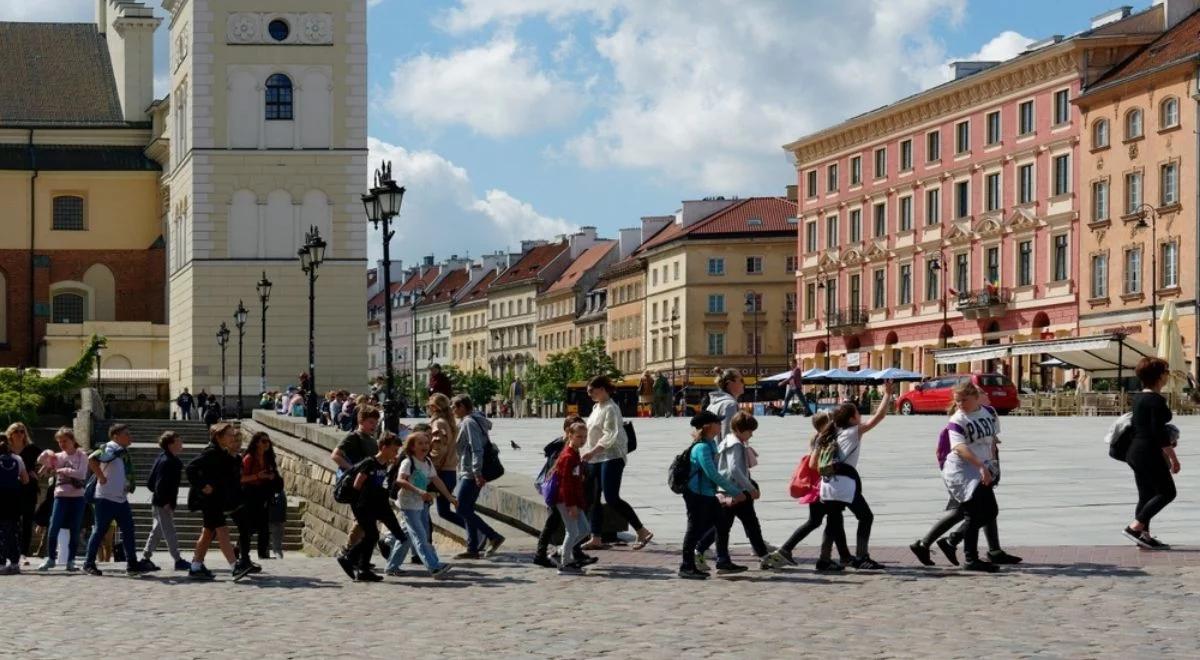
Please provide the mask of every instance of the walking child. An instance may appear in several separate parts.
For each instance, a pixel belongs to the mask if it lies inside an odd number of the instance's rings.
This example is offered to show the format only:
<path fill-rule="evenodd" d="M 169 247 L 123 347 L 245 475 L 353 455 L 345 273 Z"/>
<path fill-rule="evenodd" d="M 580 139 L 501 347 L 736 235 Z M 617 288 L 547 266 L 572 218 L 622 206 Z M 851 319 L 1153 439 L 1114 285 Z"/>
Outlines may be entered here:
<path fill-rule="evenodd" d="M 457 506 L 457 501 L 440 478 L 429 456 L 432 439 L 428 432 L 412 432 L 405 440 L 402 451 L 403 455 L 396 483 L 399 487 L 399 503 L 403 519 L 402 525 L 407 532 L 407 538 L 397 537 L 394 541 L 387 569 L 388 575 L 398 575 L 405 557 L 412 547 L 427 570 L 437 579 L 444 578 L 451 569 L 450 565 L 442 563 L 430 539 L 428 508 L 437 496 L 428 489 L 431 485 L 449 501 Z"/>
<path fill-rule="evenodd" d="M 178 540 L 174 521 L 179 489 L 182 479 L 183 465 L 179 455 L 182 450 L 182 439 L 174 431 L 165 431 L 159 439 L 160 453 L 153 466 L 146 485 L 152 495 L 151 503 L 152 507 L 153 523 L 143 551 L 143 558 L 150 566 L 152 555 L 160 540 L 165 540 L 176 571 L 188 571 L 191 563 L 182 558 L 178 546 Z"/>
<path fill-rule="evenodd" d="M 737 411 L 730 421 L 730 433 L 724 437 L 718 447 L 718 468 L 722 475 L 739 488 L 737 492 L 722 491 L 717 494 L 723 505 L 717 527 L 699 547 L 698 552 L 703 555 L 709 544 L 719 536 L 724 538 L 725 543 L 717 542 L 717 573 L 737 572 L 747 569 L 733 563 L 729 555 L 728 539 L 735 518 L 741 521 L 746 535 L 756 556 L 762 558 L 770 552 L 762 536 L 761 527 L 754 508 L 754 502 L 760 495 L 757 483 L 750 477 L 750 468 L 757 464 L 757 452 L 747 444 L 758 426 L 757 418 L 744 411 Z M 745 499 L 735 505 L 731 503 L 733 497 L 739 493 L 745 495 Z M 716 531 L 724 531 L 720 536 Z"/>
<path fill-rule="evenodd" d="M 54 495 L 50 518 L 46 560 L 38 567 L 38 571 L 46 571 L 55 567 L 58 559 L 58 540 L 60 529 L 68 529 L 66 570 L 70 572 L 77 570 L 75 565 L 77 545 L 85 507 L 84 488 L 88 472 L 86 455 L 79 449 L 73 430 L 69 427 L 61 427 L 54 437 L 62 451 L 48 455 L 45 468 L 55 476 Z"/>
<path fill-rule="evenodd" d="M 379 582 L 384 578 L 370 569 L 370 558 L 379 538 L 378 524 L 383 523 L 396 539 L 407 539 L 406 535 L 395 516 L 388 498 L 387 479 L 388 467 L 396 461 L 400 448 L 400 439 L 388 432 L 380 439 L 376 453 L 364 459 L 354 466 L 345 478 L 354 480 L 350 483 L 356 495 L 350 506 L 355 519 L 362 532 L 361 537 L 343 554 L 337 557 L 338 564 L 351 579 L 357 582 Z"/>
<path fill-rule="evenodd" d="M 559 563 L 552 560 L 549 555 L 550 540 L 565 530 L 562 517 L 556 506 L 550 506 L 548 510 L 548 515 L 538 539 L 533 563 L 548 568 L 557 568 Z M 546 445 L 543 449 L 546 460 L 539 479 L 548 479 L 555 467 L 558 457 L 568 442 L 569 430 L 577 423 L 583 423 L 583 419 L 577 415 L 568 415 L 563 421 L 563 434 Z M 582 544 L 573 548 L 573 558 L 585 566 L 596 561 L 582 550 Z M 543 484 L 537 483 L 539 490 Z"/>
<path fill-rule="evenodd" d="M 995 520 L 998 509 L 992 486 L 999 474 L 994 449 L 999 431 L 998 417 L 982 406 L 978 389 L 971 381 L 965 381 L 954 387 L 954 398 L 958 409 L 950 419 L 949 430 L 951 449 L 942 470 L 943 479 L 953 499 L 959 504 L 966 526 L 963 536 L 965 561 L 963 568 L 968 571 L 993 572 L 998 570 L 997 564 L 979 559 L 977 544 L 979 530 Z"/>
<path fill-rule="evenodd" d="M 567 443 L 555 462 L 553 478 L 557 481 L 557 487 L 553 493 L 554 507 L 565 528 L 564 540 L 561 547 L 558 571 L 560 575 L 581 574 L 585 564 L 595 563 L 591 558 L 578 559 L 576 550 L 585 540 L 591 532 L 585 511 L 587 503 L 584 486 L 585 476 L 580 450 L 588 440 L 588 429 L 586 423 L 578 421 L 572 424 L 567 432 Z"/>
<path fill-rule="evenodd" d="M 712 412 L 704 410 L 692 418 L 693 438 L 688 454 L 690 467 L 687 484 L 682 493 L 687 511 L 687 525 L 684 537 L 678 576 L 684 579 L 705 579 L 710 575 L 697 567 L 697 547 L 702 538 L 718 525 L 721 515 L 721 504 L 717 497 L 717 488 L 736 494 L 730 501 L 732 505 L 746 500 L 745 494 L 718 470 L 716 462 L 716 438 L 720 431 L 722 419 Z M 718 543 L 727 542 L 727 535 L 717 528 Z M 726 569 L 725 574 L 741 571 Z"/>
<path fill-rule="evenodd" d="M 235 581 L 240 581 L 253 570 L 252 565 L 238 562 L 235 549 L 230 539 L 226 514 L 238 507 L 241 470 L 241 463 L 236 454 L 239 443 L 236 430 L 230 423 L 220 423 L 210 428 L 210 442 L 199 455 L 186 466 L 186 473 L 190 486 L 188 499 L 189 511 L 201 511 L 203 529 L 197 541 L 188 577 L 195 580 L 211 580 L 215 577 L 203 562 L 214 537 L 231 569 Z"/>

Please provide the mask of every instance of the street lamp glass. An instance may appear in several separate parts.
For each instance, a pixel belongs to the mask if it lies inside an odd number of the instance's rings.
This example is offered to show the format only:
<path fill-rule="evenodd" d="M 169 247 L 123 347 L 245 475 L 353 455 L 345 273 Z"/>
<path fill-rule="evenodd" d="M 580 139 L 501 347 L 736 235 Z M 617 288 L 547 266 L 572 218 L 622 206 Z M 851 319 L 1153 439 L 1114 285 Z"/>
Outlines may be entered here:
<path fill-rule="evenodd" d="M 364 208 L 365 214 L 369 222 L 376 225 L 380 220 L 379 203 L 378 198 L 373 191 L 370 194 L 362 195 L 361 198 Z"/>
<path fill-rule="evenodd" d="M 241 300 L 239 300 L 238 306 L 234 313 L 235 324 L 240 328 L 244 326 L 247 319 L 248 313 Z"/>
<path fill-rule="evenodd" d="M 300 248 L 298 252 L 298 255 L 301 262 L 302 271 L 309 272 L 311 265 L 311 258 L 309 249 L 308 249 L 307 245 Z"/>
<path fill-rule="evenodd" d="M 257 283 L 256 288 L 259 297 L 262 302 L 267 302 L 270 296 L 272 286 L 272 282 L 268 280 L 264 270 L 262 279 Z"/>
<path fill-rule="evenodd" d="M 325 252 L 327 245 L 325 241 L 321 238 L 318 232 L 314 229 L 310 240 L 307 246 L 309 251 L 310 260 L 311 266 L 319 266 L 325 259 Z"/>
<path fill-rule="evenodd" d="M 399 214 L 400 209 L 405 191 L 404 187 L 398 185 L 389 178 L 380 182 L 380 187 L 373 190 L 372 192 L 379 200 L 381 213 L 389 217 L 393 217 Z"/>

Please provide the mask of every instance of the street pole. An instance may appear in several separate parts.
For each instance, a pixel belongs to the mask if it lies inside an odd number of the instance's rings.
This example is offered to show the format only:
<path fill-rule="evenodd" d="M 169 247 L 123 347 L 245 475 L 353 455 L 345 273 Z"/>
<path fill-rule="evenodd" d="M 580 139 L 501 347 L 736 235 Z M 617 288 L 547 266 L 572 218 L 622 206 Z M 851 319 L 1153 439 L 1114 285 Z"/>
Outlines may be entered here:
<path fill-rule="evenodd" d="M 395 234 L 390 225 L 392 219 L 398 217 L 406 188 L 397 185 L 392 176 L 392 163 L 386 160 L 374 174 L 374 185 L 362 199 L 368 221 L 377 227 L 382 226 L 382 261 L 385 303 L 385 326 L 384 330 L 386 382 L 384 409 L 385 429 L 396 433 L 399 428 L 399 415 L 396 406 L 394 354 L 392 338 L 392 320 L 390 243 Z M 414 380 L 415 376 L 415 362 L 414 358 Z"/>
<path fill-rule="evenodd" d="M 262 278 L 257 284 L 256 288 L 261 304 L 261 337 L 260 360 L 260 394 L 267 392 L 266 375 L 266 358 L 267 330 L 266 326 L 268 305 L 272 283 L 267 277 L 264 269 L 262 274 Z"/>
<path fill-rule="evenodd" d="M 243 304 L 243 301 L 239 300 L 238 306 L 235 312 L 235 324 L 238 329 L 238 372 L 237 377 L 238 381 L 237 392 L 238 397 L 237 404 L 237 412 L 239 420 L 244 417 L 243 370 L 243 353 L 245 330 L 245 326 L 248 313 Z"/>
<path fill-rule="evenodd" d="M 325 258 L 326 243 L 320 236 L 317 226 L 312 226 L 305 236 L 305 242 L 298 252 L 302 270 L 308 276 L 309 288 L 308 370 L 309 382 L 309 390 L 305 406 L 306 421 L 313 424 L 318 418 L 318 401 L 315 376 L 315 284 L 317 277 L 317 269 Z"/>
<path fill-rule="evenodd" d="M 221 351 L 221 382 L 222 386 L 221 403 L 222 418 L 225 418 L 227 388 L 226 371 L 226 348 L 229 340 L 230 332 L 226 323 L 222 321 L 217 334 L 219 344 Z"/>
<path fill-rule="evenodd" d="M 1157 321 L 1156 316 L 1158 295 L 1157 266 L 1157 243 L 1156 232 L 1158 215 L 1156 209 L 1148 203 L 1144 203 L 1138 208 L 1139 218 L 1136 228 L 1141 229 L 1150 228 L 1151 234 L 1150 256 L 1152 269 L 1150 286 L 1152 303 L 1150 312 L 1151 342 L 1152 347 L 1157 348 Z"/>

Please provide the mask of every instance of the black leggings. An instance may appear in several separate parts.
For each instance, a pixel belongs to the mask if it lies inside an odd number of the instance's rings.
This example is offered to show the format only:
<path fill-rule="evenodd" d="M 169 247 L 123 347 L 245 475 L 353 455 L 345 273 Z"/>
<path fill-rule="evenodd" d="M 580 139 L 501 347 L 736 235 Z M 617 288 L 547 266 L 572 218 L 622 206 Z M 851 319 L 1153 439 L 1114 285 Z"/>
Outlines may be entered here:
<path fill-rule="evenodd" d="M 746 535 L 756 556 L 762 557 L 768 554 L 768 549 L 762 535 L 761 526 L 756 513 L 753 499 L 748 498 L 735 505 L 727 507 L 721 507 L 720 515 L 715 532 L 717 549 L 717 559 L 718 563 L 730 561 L 729 548 L 729 536 L 735 519 L 740 520 Z M 704 539 L 697 551 L 703 552 L 711 541 L 711 537 Z"/>
<path fill-rule="evenodd" d="M 1145 465 L 1132 466 L 1134 471 L 1135 481 L 1138 492 L 1138 500 L 1134 518 L 1147 529 L 1153 517 L 1176 498 L 1177 492 L 1169 467 L 1165 460 L 1151 460 Z"/>
<path fill-rule="evenodd" d="M 948 539 L 951 544 L 956 545 L 961 544 L 966 528 L 965 524 L 958 524 L 963 522 L 964 518 L 958 502 L 951 497 L 945 513 L 934 525 L 921 541 L 927 547 L 932 546 L 936 540 L 949 533 Z M 994 519 L 984 526 L 983 531 L 990 551 L 999 551 L 1001 547 L 999 542 L 997 521 Z M 957 530 L 951 531 L 956 525 L 960 526 Z"/>
<path fill-rule="evenodd" d="M 837 464 L 837 474 L 850 477 L 855 481 L 855 496 L 853 500 L 848 506 L 849 510 L 854 514 L 858 522 L 856 537 L 856 557 L 862 559 L 869 556 L 869 542 L 874 518 L 873 513 L 863 494 L 862 482 L 859 474 L 854 467 L 844 464 Z"/>
<path fill-rule="evenodd" d="M 352 512 L 364 535 L 347 551 L 346 556 L 362 570 L 367 570 L 375 547 L 380 538 L 378 524 L 382 523 L 385 527 L 399 542 L 408 538 L 398 521 L 387 499 L 383 499 L 358 505 L 351 505 Z"/>
<path fill-rule="evenodd" d="M 269 556 L 270 539 L 269 535 L 267 509 L 267 501 L 256 495 L 244 497 L 242 506 L 233 515 L 238 528 L 239 535 L 237 545 L 237 552 L 240 559 L 244 561 L 249 561 L 251 543 L 256 533 L 258 537 L 257 549 L 260 559 Z"/>
<path fill-rule="evenodd" d="M 839 503 L 825 503 L 818 501 L 809 504 L 809 517 L 807 521 L 794 531 L 784 544 L 780 547 L 780 551 L 790 555 L 796 546 L 809 534 L 819 528 L 824 518 L 828 515 L 829 521 L 826 525 L 821 548 L 821 558 L 830 559 L 832 546 L 836 544 L 841 558 L 845 561 L 853 558 L 847 546 L 842 515 L 845 504 Z"/>
<path fill-rule="evenodd" d="M 686 488 L 683 494 L 687 512 L 687 525 L 682 545 L 681 556 L 681 569 L 695 569 L 695 556 L 697 547 L 701 540 L 705 536 L 716 526 L 717 530 L 718 545 L 723 541 L 727 544 L 728 535 L 720 530 L 718 523 L 722 514 L 721 507 L 716 496 L 707 496 L 697 494 Z"/>
<path fill-rule="evenodd" d="M 590 522 L 593 535 L 601 535 L 603 528 L 602 524 L 603 510 L 601 498 L 636 530 L 641 530 L 642 524 L 633 508 L 619 496 L 626 459 L 616 458 L 591 465 L 592 477 L 590 499 L 591 503 Z"/>
<path fill-rule="evenodd" d="M 998 508 L 993 489 L 989 486 L 980 484 L 976 488 L 971 498 L 960 507 L 964 515 L 965 528 L 963 535 L 964 555 L 967 561 L 973 561 L 978 560 L 978 549 L 977 544 L 979 531 L 990 522 L 994 521 L 998 512 Z"/>

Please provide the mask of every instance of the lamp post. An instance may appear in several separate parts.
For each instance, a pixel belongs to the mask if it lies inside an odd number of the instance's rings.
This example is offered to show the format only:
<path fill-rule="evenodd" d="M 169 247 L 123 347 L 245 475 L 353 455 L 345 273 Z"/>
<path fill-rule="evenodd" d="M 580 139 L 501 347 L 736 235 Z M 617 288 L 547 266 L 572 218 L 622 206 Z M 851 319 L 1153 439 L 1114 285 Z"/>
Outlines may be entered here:
<path fill-rule="evenodd" d="M 1140 229 L 1151 228 L 1151 239 L 1150 252 L 1152 272 L 1150 285 L 1151 291 L 1151 308 L 1150 312 L 1151 338 L 1152 347 L 1157 347 L 1157 329 L 1156 316 L 1158 283 L 1157 276 L 1157 254 L 1156 225 L 1159 217 L 1155 208 L 1151 204 L 1143 203 L 1137 210 L 1139 218 L 1135 228 Z M 1150 221 L 1146 222 L 1149 216 Z"/>
<path fill-rule="evenodd" d="M 671 375 L 669 380 L 671 391 L 671 401 L 674 402 L 675 393 L 676 347 L 679 325 L 678 327 L 679 316 L 677 308 L 673 308 L 670 318 L 670 331 L 669 336 L 671 343 Z"/>
<path fill-rule="evenodd" d="M 239 420 L 243 418 L 243 381 L 242 377 L 243 373 L 243 350 L 245 331 L 245 326 L 248 312 L 240 299 L 234 315 L 235 325 L 238 330 L 238 355 L 237 378 L 237 414 Z"/>
<path fill-rule="evenodd" d="M 833 315 L 828 294 L 826 294 L 824 302 L 826 338 L 825 347 L 824 366 L 825 370 L 830 370 L 831 334 L 831 322 Z M 818 279 L 817 290 L 826 291 L 825 279 L 828 275 L 823 270 L 818 270 L 817 275 Z"/>
<path fill-rule="evenodd" d="M 226 385 L 226 348 L 228 344 L 231 332 L 223 320 L 217 333 L 217 340 L 221 350 L 221 382 L 222 386 L 221 403 L 222 419 L 225 415 L 227 386 Z"/>
<path fill-rule="evenodd" d="M 753 391 L 752 400 L 757 403 L 758 397 L 759 355 L 760 352 L 758 331 L 759 321 L 759 315 L 761 311 L 758 299 L 758 293 L 751 291 L 746 294 L 745 301 L 746 311 L 752 316 L 751 351 L 753 356 L 754 366 L 755 387 Z"/>
<path fill-rule="evenodd" d="M 308 276 L 309 286 L 309 318 L 308 341 L 309 365 L 308 363 L 309 390 L 305 406 L 306 420 L 312 424 L 317 418 L 317 403 L 315 373 L 315 284 L 317 277 L 317 270 L 325 258 L 326 242 L 321 238 L 317 226 L 312 226 L 306 234 L 304 243 L 298 251 L 302 271 Z"/>
<path fill-rule="evenodd" d="M 266 378 L 266 345 L 267 339 L 266 318 L 266 314 L 272 286 L 272 282 L 268 280 L 265 271 L 262 272 L 262 279 L 256 284 L 256 289 L 261 305 L 261 339 L 260 362 L 260 394 L 267 391 Z"/>
<path fill-rule="evenodd" d="M 944 266 L 946 260 L 944 252 L 940 249 L 936 249 L 928 258 L 930 261 L 929 270 L 938 273 L 941 280 L 942 298 L 941 303 L 943 323 L 939 331 L 939 343 L 941 348 L 946 348 L 948 340 L 947 334 L 948 318 L 948 309 L 947 282 L 949 269 Z M 937 374 L 940 375 L 941 371 L 941 364 L 936 365 Z"/>
<path fill-rule="evenodd" d="M 421 398 L 418 382 L 417 339 L 418 328 L 416 314 L 418 306 L 426 296 L 424 289 L 417 289 L 413 295 L 413 302 L 411 306 L 412 329 L 411 336 L 411 348 L 410 359 L 412 379 L 413 394 L 414 396 L 412 405 L 417 405 Z"/>
<path fill-rule="evenodd" d="M 382 228 L 382 255 L 383 283 L 385 295 L 384 324 L 386 385 L 384 409 L 385 428 L 394 432 L 398 430 L 398 412 L 396 408 L 395 378 L 393 361 L 391 284 L 390 271 L 390 243 L 395 233 L 390 227 L 391 220 L 399 215 L 405 188 L 396 184 L 392 177 L 392 163 L 386 160 L 374 174 L 374 186 L 361 198 L 367 218 L 374 228 Z"/>

